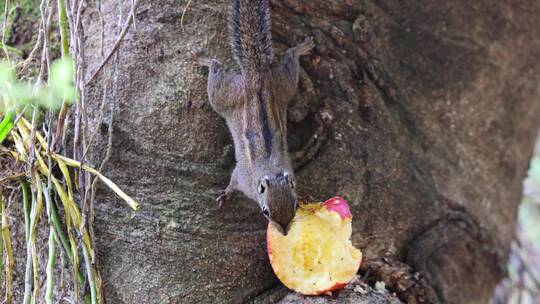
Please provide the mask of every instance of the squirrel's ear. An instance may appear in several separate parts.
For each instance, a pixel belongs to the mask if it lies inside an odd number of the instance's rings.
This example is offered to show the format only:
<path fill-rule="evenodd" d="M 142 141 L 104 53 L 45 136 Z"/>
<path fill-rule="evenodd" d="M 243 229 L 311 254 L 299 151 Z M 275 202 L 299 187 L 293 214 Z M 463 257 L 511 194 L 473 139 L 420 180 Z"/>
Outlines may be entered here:
<path fill-rule="evenodd" d="M 283 175 L 286 181 L 290 186 L 293 190 L 295 188 L 295 184 L 294 180 L 288 172 L 284 172 Z"/>

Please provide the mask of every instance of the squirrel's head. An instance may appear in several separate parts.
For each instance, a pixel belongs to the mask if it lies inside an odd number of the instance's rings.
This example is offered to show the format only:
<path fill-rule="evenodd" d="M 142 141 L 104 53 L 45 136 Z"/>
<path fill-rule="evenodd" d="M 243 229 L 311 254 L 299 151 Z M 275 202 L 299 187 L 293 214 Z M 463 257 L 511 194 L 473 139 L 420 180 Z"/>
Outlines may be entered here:
<path fill-rule="evenodd" d="M 287 232 L 287 227 L 294 216 L 297 208 L 297 198 L 295 190 L 296 185 L 295 184 L 294 176 L 288 172 L 282 172 L 269 176 L 269 175 L 262 177 L 258 183 L 257 188 L 257 194 L 259 203 L 263 213 L 268 219 L 276 224 L 282 231 L 285 235 Z"/>

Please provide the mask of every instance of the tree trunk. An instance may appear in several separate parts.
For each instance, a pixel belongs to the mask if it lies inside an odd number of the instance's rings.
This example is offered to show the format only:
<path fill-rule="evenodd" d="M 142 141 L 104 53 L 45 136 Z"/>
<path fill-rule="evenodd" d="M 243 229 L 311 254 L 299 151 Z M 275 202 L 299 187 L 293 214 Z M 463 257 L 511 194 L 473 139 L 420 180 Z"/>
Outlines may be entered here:
<path fill-rule="evenodd" d="M 291 150 L 298 150 L 317 130 L 316 113 L 323 107 L 332 113 L 325 140 L 318 152 L 297 172 L 300 196 L 321 200 L 340 194 L 350 202 L 354 214 L 353 243 L 362 249 L 368 263 L 384 256 L 421 273 L 431 293 L 430 301 L 450 303 L 485 303 L 504 272 L 507 252 L 512 239 L 523 180 L 540 120 L 540 65 L 540 29 L 536 24 L 540 3 L 532 1 L 396 1 L 323 1 L 271 0 L 274 48 L 278 53 L 312 35 L 317 45 L 313 54 L 302 59 L 301 85 L 290 110 L 289 138 Z M 285 294 L 269 266 L 265 248 L 265 221 L 256 204 L 238 194 L 220 210 L 213 199 L 227 184 L 234 161 L 232 142 L 224 121 L 208 106 L 206 90 L 206 70 L 191 63 L 189 51 L 199 46 L 234 69 L 227 38 L 227 1 L 192 1 L 181 23 L 185 1 L 161 0 L 140 3 L 135 22 L 120 47 L 116 64 L 112 60 L 88 88 L 88 111 L 98 113 L 106 84 L 108 102 L 115 102 L 111 156 L 104 172 L 143 204 L 140 211 L 132 212 L 104 187 L 96 201 L 96 231 L 98 254 L 108 303 L 227 303 L 279 301 Z M 101 62 L 101 22 L 96 8 L 88 6 L 84 26 L 88 77 Z M 119 31 L 119 20 L 125 20 L 132 1 L 126 1 L 120 18 L 118 1 L 101 1 L 105 24 L 104 54 L 111 49 Z M 107 114 L 92 157 L 102 158 L 107 151 Z"/>

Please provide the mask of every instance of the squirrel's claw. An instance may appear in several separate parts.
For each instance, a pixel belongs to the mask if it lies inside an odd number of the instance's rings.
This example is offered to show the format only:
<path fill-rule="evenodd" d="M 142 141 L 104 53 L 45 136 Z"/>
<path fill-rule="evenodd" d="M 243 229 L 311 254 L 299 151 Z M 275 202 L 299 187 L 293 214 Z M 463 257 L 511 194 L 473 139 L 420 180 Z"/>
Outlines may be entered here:
<path fill-rule="evenodd" d="M 312 37 L 307 37 L 301 44 L 296 47 L 297 54 L 301 56 L 304 55 L 308 54 L 315 46 L 315 44 Z"/>
<path fill-rule="evenodd" d="M 196 62 L 198 65 L 210 67 L 211 63 L 212 65 L 212 59 L 208 57 L 204 56 L 204 52 L 202 49 L 198 48 L 194 49 L 192 49 L 189 53 L 192 60 Z"/>
<path fill-rule="evenodd" d="M 232 192 L 227 189 L 223 190 L 222 190 L 220 195 L 216 198 L 216 201 L 218 205 L 218 209 L 220 209 L 222 207 L 223 203 L 227 201 L 229 196 Z"/>

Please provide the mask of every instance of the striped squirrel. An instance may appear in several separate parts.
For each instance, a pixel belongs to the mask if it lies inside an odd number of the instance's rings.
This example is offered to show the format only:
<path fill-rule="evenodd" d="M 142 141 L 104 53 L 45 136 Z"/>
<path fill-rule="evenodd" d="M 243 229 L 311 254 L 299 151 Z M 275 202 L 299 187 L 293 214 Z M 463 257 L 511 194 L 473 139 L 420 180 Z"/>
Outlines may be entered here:
<path fill-rule="evenodd" d="M 235 189 L 241 191 L 248 197 L 258 202 L 264 215 L 285 233 L 288 225 L 294 216 L 297 208 L 297 198 L 295 190 L 295 179 L 287 144 L 287 108 L 290 100 L 296 92 L 299 75 L 299 56 L 308 54 L 315 46 L 311 38 L 296 46 L 289 49 L 279 65 L 272 66 L 273 53 L 272 48 L 270 14 L 268 0 L 230 0 L 229 33 L 233 54 L 240 68 L 240 72 L 226 72 L 217 59 L 205 58 L 193 53 L 194 59 L 201 65 L 209 67 L 208 83 L 207 87 L 209 101 L 214 110 L 225 119 L 232 136 L 235 148 L 236 166 L 232 174 L 229 185 L 216 200 L 221 204 Z"/>

